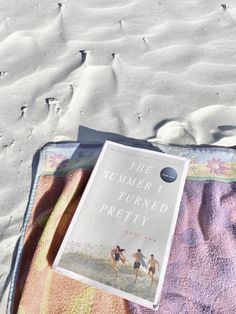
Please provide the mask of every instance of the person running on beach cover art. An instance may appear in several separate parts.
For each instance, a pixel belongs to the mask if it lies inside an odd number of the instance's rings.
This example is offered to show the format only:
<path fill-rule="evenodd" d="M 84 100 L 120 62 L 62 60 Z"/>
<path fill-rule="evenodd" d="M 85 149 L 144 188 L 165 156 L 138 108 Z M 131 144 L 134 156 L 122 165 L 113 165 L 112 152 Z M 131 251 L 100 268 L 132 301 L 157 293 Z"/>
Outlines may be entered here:
<path fill-rule="evenodd" d="M 123 253 L 125 250 L 126 249 L 121 249 L 119 245 L 118 245 L 113 249 L 112 249 L 111 253 L 112 263 L 112 267 L 115 272 L 117 278 L 119 270 L 119 269 L 118 265 L 120 261 L 123 263 L 125 263 L 126 259 L 123 254 Z"/>
<path fill-rule="evenodd" d="M 139 272 L 139 271 L 142 261 L 145 257 L 142 253 L 141 250 L 142 249 L 138 249 L 136 253 L 133 254 L 134 260 L 134 264 L 133 266 L 135 274 L 135 278 L 134 283 L 136 283 Z"/>
<path fill-rule="evenodd" d="M 152 286 L 155 272 L 156 270 L 156 264 L 157 266 L 157 271 L 159 271 L 159 264 L 157 260 L 155 259 L 153 254 L 151 254 L 147 266 L 149 266 L 148 270 L 148 274 L 151 278 L 151 282 L 150 286 Z"/>

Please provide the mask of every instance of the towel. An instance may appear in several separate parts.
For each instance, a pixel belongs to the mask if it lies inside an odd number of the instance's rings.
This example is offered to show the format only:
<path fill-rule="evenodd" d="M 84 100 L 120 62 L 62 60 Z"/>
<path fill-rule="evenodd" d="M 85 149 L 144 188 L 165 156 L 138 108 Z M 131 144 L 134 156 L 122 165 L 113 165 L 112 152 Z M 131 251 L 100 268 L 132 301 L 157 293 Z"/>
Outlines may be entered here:
<path fill-rule="evenodd" d="M 26 213 L 12 277 L 8 303 L 8 312 L 21 314 L 70 313 L 94 314 L 119 313 L 123 314 L 154 313 L 236 313 L 236 307 L 236 192 L 236 157 L 235 150 L 217 147 L 182 147 L 157 144 L 153 149 L 157 149 L 167 153 L 183 156 L 191 160 L 180 208 L 158 311 L 151 310 L 75 280 L 53 271 L 51 266 L 76 208 L 101 149 L 101 145 L 84 145 L 77 143 L 47 144 L 40 152 L 40 157 Z"/>

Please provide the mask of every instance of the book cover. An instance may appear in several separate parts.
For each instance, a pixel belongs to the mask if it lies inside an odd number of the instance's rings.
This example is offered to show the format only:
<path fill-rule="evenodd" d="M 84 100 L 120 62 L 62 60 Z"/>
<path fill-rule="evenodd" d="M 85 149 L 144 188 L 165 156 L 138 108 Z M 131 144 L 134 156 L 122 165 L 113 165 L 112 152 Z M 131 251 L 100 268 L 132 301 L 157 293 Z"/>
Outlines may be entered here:
<path fill-rule="evenodd" d="M 110 292 L 124 298 L 152 309 L 158 309 L 159 301 L 177 218 L 188 167 L 188 159 L 144 149 L 131 147 L 106 141 L 67 232 L 53 264 L 53 269 L 66 275 Z"/>

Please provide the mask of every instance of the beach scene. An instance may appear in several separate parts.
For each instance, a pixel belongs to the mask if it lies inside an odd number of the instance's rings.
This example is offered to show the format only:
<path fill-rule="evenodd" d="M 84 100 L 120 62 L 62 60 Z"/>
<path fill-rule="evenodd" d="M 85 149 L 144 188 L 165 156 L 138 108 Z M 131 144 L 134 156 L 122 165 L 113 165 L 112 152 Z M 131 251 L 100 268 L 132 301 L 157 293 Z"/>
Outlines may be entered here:
<path fill-rule="evenodd" d="M 109 248 L 102 245 L 98 246 L 90 243 L 78 244 L 80 248 L 79 250 L 74 249 L 70 252 L 66 251 L 62 256 L 58 266 L 65 269 L 92 280 L 120 290 L 149 301 L 154 302 L 159 277 L 160 265 L 154 257 L 148 256 L 147 257 L 142 254 L 141 249 L 139 249 L 131 254 L 124 249 L 120 249 L 120 247 Z"/>
<path fill-rule="evenodd" d="M 35 171 L 33 159 L 36 152 L 49 142 L 69 141 L 98 142 L 100 137 L 91 137 L 90 133 L 80 131 L 82 126 L 105 134 L 104 139 L 107 132 L 149 141 L 182 145 L 200 145 L 205 144 L 228 147 L 236 145 L 236 59 L 235 55 L 236 43 L 235 37 L 236 27 L 236 2 L 232 0 L 224 2 L 216 0 L 149 0 L 145 1 L 131 0 L 64 0 L 60 1 L 48 0 L 19 1 L 15 0 L 1 0 L 0 5 L 0 162 L 0 313 L 6 313 L 10 284 L 18 245 Z M 117 287 L 123 284 L 131 271 L 123 264 L 118 275 Z M 145 288 L 150 283 L 145 268 L 140 275 L 138 286 L 143 279 Z M 213 163 L 217 171 L 222 165 L 217 157 Z M 59 165 L 61 157 L 59 153 L 57 160 Z M 115 276 L 111 269 L 107 266 L 111 275 Z M 228 300 L 225 294 L 222 299 Z M 145 293 L 151 292 L 146 288 Z M 153 294 L 146 296 L 151 298 Z"/>

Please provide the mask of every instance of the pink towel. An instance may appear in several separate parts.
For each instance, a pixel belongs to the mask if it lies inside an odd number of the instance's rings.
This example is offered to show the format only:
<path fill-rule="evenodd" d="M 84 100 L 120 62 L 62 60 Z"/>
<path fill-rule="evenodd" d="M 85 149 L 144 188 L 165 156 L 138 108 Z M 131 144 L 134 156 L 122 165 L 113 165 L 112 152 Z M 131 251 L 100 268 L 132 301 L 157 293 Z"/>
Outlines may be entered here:
<path fill-rule="evenodd" d="M 78 144 L 60 144 L 46 146 L 41 153 L 40 161 L 26 216 L 12 280 L 9 298 L 9 308 L 11 312 L 28 313 L 80 313 L 84 314 L 91 313 L 101 314 L 112 313 L 126 314 L 131 313 L 159 313 L 163 314 L 182 313 L 196 314 L 200 313 L 225 314 L 236 313 L 236 167 L 235 163 L 236 155 L 234 149 L 190 147 L 158 146 L 164 151 L 190 158 L 191 162 L 182 200 L 160 302 L 160 306 L 157 312 L 124 300 L 51 271 L 51 264 L 75 209 L 90 173 L 87 169 L 93 166 L 99 151 L 98 147 L 78 147 Z"/>

